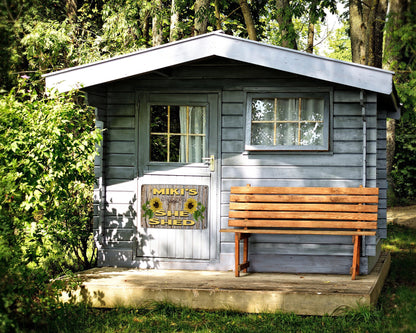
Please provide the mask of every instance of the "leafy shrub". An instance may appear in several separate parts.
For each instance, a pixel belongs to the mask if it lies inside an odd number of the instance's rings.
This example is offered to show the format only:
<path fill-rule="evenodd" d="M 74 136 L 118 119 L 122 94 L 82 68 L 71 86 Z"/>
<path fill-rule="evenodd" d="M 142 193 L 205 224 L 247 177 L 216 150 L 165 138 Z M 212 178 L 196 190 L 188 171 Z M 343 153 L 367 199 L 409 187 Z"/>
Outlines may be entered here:
<path fill-rule="evenodd" d="M 95 146 L 100 140 L 100 133 L 94 129 L 94 112 L 81 103 L 82 96 L 72 93 L 49 96 L 41 95 L 24 79 L 19 86 L 8 94 L 0 97 L 0 329 L 13 328 L 13 319 L 25 318 L 33 322 L 42 318 L 42 311 L 55 302 L 60 289 L 64 287 L 61 282 L 49 283 L 50 278 L 62 273 L 68 268 L 87 268 L 94 264 L 96 253 L 92 244 L 92 194 L 94 182 L 94 169 Z"/>

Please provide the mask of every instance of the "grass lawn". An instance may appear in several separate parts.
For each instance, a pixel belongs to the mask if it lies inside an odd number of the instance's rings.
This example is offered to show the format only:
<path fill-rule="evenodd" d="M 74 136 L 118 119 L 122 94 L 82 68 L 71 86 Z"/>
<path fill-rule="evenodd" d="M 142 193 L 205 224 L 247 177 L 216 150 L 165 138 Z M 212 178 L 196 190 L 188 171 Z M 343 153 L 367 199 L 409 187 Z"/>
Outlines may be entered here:
<path fill-rule="evenodd" d="M 292 314 L 248 314 L 225 311 L 199 311 L 177 307 L 167 304 L 156 304 L 151 308 L 120 308 L 109 310 L 101 310 L 78 306 L 65 305 L 52 311 L 49 318 L 45 318 L 45 322 L 32 330 L 36 332 L 416 332 L 416 230 L 397 225 L 389 225 L 389 238 L 384 244 L 384 249 L 391 252 L 392 260 L 391 269 L 377 306 L 372 309 L 364 309 L 338 317 L 300 316 Z"/>

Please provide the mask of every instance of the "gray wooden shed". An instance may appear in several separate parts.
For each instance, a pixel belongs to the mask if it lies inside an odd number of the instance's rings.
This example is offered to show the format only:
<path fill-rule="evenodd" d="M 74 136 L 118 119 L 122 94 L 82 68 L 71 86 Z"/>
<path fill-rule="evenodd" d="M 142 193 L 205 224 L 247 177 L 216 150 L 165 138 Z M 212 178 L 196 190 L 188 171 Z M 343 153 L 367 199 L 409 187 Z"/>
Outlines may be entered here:
<path fill-rule="evenodd" d="M 87 92 L 89 104 L 96 107 L 97 125 L 104 128 L 103 143 L 96 164 L 97 187 L 95 193 L 96 204 L 94 230 L 100 266 L 119 266 L 166 269 L 229 270 L 233 268 L 234 243 L 233 234 L 218 231 L 227 226 L 230 186 L 251 186 L 380 187 L 378 230 L 377 237 L 365 237 L 361 257 L 361 274 L 370 272 L 380 254 L 381 240 L 386 237 L 386 118 L 398 116 L 399 110 L 393 83 L 393 72 L 327 58 L 229 36 L 221 32 L 215 32 L 117 57 L 44 75 L 47 88 L 57 88 L 60 92 L 80 87 Z M 301 235 L 254 235 L 251 239 L 251 271 L 349 273 L 353 249 L 350 237 Z"/>

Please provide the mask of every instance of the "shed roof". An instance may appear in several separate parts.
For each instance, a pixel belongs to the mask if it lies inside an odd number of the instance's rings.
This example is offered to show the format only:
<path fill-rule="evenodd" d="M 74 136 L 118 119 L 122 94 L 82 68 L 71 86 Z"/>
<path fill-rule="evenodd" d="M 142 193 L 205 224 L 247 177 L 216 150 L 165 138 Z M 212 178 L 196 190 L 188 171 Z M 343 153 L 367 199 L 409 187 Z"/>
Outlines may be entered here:
<path fill-rule="evenodd" d="M 220 31 L 206 34 L 178 41 L 116 57 L 51 73 L 44 75 L 47 89 L 56 88 L 61 92 L 77 88 L 87 87 L 127 78 L 157 70 L 213 56 L 217 56 L 277 70 L 283 71 L 383 94 L 387 95 L 394 94 L 393 79 L 394 72 L 384 70 L 368 66 L 331 59 L 281 47 L 274 46 L 228 35 Z"/>

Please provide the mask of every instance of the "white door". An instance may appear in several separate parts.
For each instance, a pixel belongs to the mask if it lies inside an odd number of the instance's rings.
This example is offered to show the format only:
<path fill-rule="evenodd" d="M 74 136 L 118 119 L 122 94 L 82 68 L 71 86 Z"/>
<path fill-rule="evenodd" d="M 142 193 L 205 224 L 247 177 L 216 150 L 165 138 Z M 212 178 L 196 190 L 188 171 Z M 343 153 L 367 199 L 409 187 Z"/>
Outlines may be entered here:
<path fill-rule="evenodd" d="M 218 170 L 217 163 L 218 143 L 218 94 L 147 94 L 139 97 L 139 179 L 138 183 L 139 213 L 136 237 L 138 241 L 137 254 L 138 259 L 145 261 L 160 259 L 183 261 L 188 260 L 209 260 L 217 257 L 217 237 L 219 226 L 217 215 L 217 198 Z"/>

